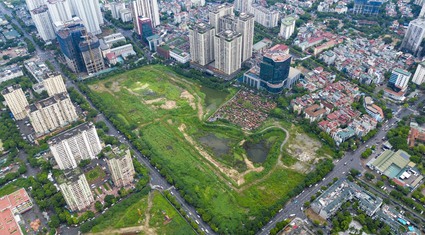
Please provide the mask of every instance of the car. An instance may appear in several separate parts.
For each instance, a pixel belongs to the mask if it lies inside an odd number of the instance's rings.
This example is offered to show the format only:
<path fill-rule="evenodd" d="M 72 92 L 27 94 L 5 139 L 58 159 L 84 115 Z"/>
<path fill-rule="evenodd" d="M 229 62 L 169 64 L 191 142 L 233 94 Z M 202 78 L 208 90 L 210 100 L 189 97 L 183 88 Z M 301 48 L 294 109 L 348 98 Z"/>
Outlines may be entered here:
<path fill-rule="evenodd" d="M 323 178 L 322 181 L 326 180 L 326 178 Z"/>
<path fill-rule="evenodd" d="M 295 217 L 295 214 L 291 214 L 288 216 L 292 217 Z"/>
<path fill-rule="evenodd" d="M 344 165 L 347 165 L 347 162 L 345 162 Z"/>
<path fill-rule="evenodd" d="M 351 158 L 350 161 L 353 161 L 353 158 Z"/>

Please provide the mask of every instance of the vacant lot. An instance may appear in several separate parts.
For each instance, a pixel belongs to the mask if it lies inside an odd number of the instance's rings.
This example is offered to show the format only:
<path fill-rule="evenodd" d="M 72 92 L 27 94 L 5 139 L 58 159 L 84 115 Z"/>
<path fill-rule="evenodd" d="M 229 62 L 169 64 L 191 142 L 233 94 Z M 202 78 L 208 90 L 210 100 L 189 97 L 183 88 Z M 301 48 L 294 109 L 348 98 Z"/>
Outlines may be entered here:
<path fill-rule="evenodd" d="M 93 234 L 112 234 L 135 233 L 138 231 L 142 231 L 146 234 L 168 234 L 172 235 L 177 234 L 195 234 L 191 227 L 187 222 L 161 194 L 156 191 L 152 191 L 149 195 L 143 196 L 140 200 L 124 210 L 117 213 L 109 219 L 106 219 L 91 229 Z"/>
<path fill-rule="evenodd" d="M 240 127 L 225 122 L 205 123 L 205 119 L 237 91 L 217 91 L 203 88 L 198 84 L 180 77 L 164 66 L 147 66 L 142 68 L 88 84 L 96 104 L 101 106 L 106 115 L 114 119 L 139 137 L 135 140 L 136 145 L 145 146 L 141 149 L 151 157 L 151 162 L 179 189 L 186 200 L 195 206 L 205 221 L 209 222 L 212 228 L 222 233 L 247 233 L 249 223 L 262 220 L 271 213 L 272 208 L 276 208 L 292 189 L 304 179 L 304 175 L 277 163 L 281 157 L 281 146 L 286 137 L 285 132 L 279 128 L 253 130 L 254 133 L 243 131 Z"/>

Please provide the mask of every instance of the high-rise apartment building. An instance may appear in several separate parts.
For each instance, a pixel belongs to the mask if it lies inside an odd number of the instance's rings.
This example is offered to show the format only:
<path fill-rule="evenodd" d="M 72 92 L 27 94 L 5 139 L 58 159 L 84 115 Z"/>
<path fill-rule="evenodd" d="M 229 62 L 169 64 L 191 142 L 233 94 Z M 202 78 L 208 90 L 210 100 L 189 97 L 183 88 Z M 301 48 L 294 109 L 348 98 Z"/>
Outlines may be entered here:
<path fill-rule="evenodd" d="M 220 18 L 221 18 L 225 16 L 232 16 L 234 15 L 233 10 L 233 5 L 231 4 L 223 4 L 213 9 L 209 12 L 209 21 L 211 26 L 216 29 L 216 33 L 217 33 L 223 30 L 220 26 Z"/>
<path fill-rule="evenodd" d="M 55 39 L 55 34 L 47 7 L 45 6 L 47 5 L 43 5 L 30 11 L 31 17 L 34 23 L 41 38 L 45 41 L 49 41 Z"/>
<path fill-rule="evenodd" d="M 255 21 L 265 27 L 270 28 L 275 27 L 278 25 L 279 17 L 279 13 L 278 11 L 269 9 L 262 6 L 258 4 L 252 4 L 252 7 L 249 8 L 251 13 L 255 16 Z"/>
<path fill-rule="evenodd" d="M 239 12 L 241 13 L 245 13 L 250 12 L 249 9 L 250 8 L 252 4 L 252 0 L 235 0 L 234 3 L 234 10 Z"/>
<path fill-rule="evenodd" d="M 94 202 L 94 198 L 89 186 L 89 185 L 85 176 L 79 168 L 64 171 L 64 174 L 58 177 L 57 180 L 61 192 L 67 204 L 72 211 L 80 211 L 87 208 L 90 204 Z"/>
<path fill-rule="evenodd" d="M 60 127 L 63 127 L 77 120 L 78 118 L 75 108 L 70 99 L 68 93 L 60 93 L 48 98 L 39 101 L 27 106 L 26 110 L 28 114 L 31 124 L 34 128 L 35 132 L 39 135 L 48 133 Z"/>
<path fill-rule="evenodd" d="M 121 9 L 125 9 L 125 3 L 123 2 L 111 2 L 110 5 L 111 12 L 112 18 L 117 19 L 121 18 L 120 17 L 120 11 Z"/>
<path fill-rule="evenodd" d="M 214 39 L 215 57 L 215 68 L 219 70 L 224 73 L 229 75 L 235 72 L 241 68 L 242 43 L 242 34 L 235 31 L 230 30 L 226 30 L 216 34 Z"/>
<path fill-rule="evenodd" d="M 81 160 L 90 159 L 94 159 L 99 154 L 102 149 L 102 146 L 95 127 L 93 123 L 84 123 L 64 132 L 50 139 L 48 142 L 50 149 L 60 169 L 69 169 L 76 168 Z"/>
<path fill-rule="evenodd" d="M 48 9 L 52 23 L 72 20 L 71 6 L 69 2 L 69 0 L 47 0 L 46 4 L 47 4 Z"/>
<path fill-rule="evenodd" d="M 83 39 L 83 35 L 86 35 L 85 28 L 81 23 L 77 22 L 73 23 L 70 23 L 64 26 L 56 32 L 58 42 L 60 46 L 62 52 L 66 60 L 68 66 L 73 72 L 78 73 L 86 71 L 82 55 L 79 49 L 79 44 Z"/>
<path fill-rule="evenodd" d="M 283 37 L 285 40 L 290 38 L 294 32 L 295 30 L 295 26 L 296 20 L 294 17 L 290 16 L 289 17 L 283 18 L 281 21 L 281 26 L 279 36 Z"/>
<path fill-rule="evenodd" d="M 282 91 L 285 86 L 285 82 L 288 77 L 290 69 L 291 59 L 291 55 L 279 52 L 270 52 L 272 53 L 267 53 L 263 56 L 263 60 L 260 65 L 260 77 L 265 83 L 265 87 L 269 92 L 274 93 L 278 93 Z"/>
<path fill-rule="evenodd" d="M 251 14 L 243 12 L 244 13 L 240 13 L 239 17 L 237 19 L 237 23 L 236 30 L 237 32 L 242 34 L 242 49 L 241 62 L 243 62 L 247 60 L 252 57 L 253 40 L 254 32 L 254 16 Z"/>
<path fill-rule="evenodd" d="M 109 152 L 105 154 L 107 159 L 107 164 L 110 171 L 115 186 L 119 187 L 123 187 L 131 183 L 133 180 L 135 172 L 130 151 L 129 149 L 123 149 L 115 148 Z"/>
<path fill-rule="evenodd" d="M 30 11 L 41 6 L 45 5 L 45 1 L 47 0 L 25 0 L 26 2 L 27 7 L 29 11 Z"/>
<path fill-rule="evenodd" d="M 145 44 L 148 44 L 147 39 L 149 37 L 153 35 L 153 31 L 152 22 L 150 18 L 144 17 L 138 17 L 139 24 L 138 22 L 140 29 L 137 31 L 140 32 L 140 37 Z"/>
<path fill-rule="evenodd" d="M 103 16 L 102 16 L 98 0 L 72 0 L 74 1 L 75 11 L 77 16 L 82 20 L 85 27 L 88 33 L 91 33 L 95 35 L 102 33 L 100 26 L 103 25 Z"/>
<path fill-rule="evenodd" d="M 54 72 L 56 73 L 52 73 L 46 74 L 43 80 L 43 84 L 46 89 L 49 96 L 53 96 L 57 94 L 67 92 L 67 90 L 62 76 L 60 73 Z"/>
<path fill-rule="evenodd" d="M 423 51 L 424 51 L 425 48 L 422 47 L 421 44 L 425 37 L 425 18 L 419 18 L 410 22 L 404 38 L 401 45 L 401 49 L 403 49 L 410 52 L 415 55 L 420 56 L 424 55 Z"/>
<path fill-rule="evenodd" d="M 395 91 L 404 91 L 407 89 L 408 83 L 410 79 L 412 74 L 409 72 L 405 70 L 398 68 L 393 69 L 393 70 L 388 82 L 388 86 L 392 88 Z"/>
<path fill-rule="evenodd" d="M 79 50 L 82 56 L 84 64 L 85 69 L 89 75 L 90 74 L 96 73 L 106 68 L 104 62 L 100 48 L 100 43 L 97 37 L 93 35 L 89 34 L 85 36 L 84 36 L 82 41 L 79 44 Z"/>
<path fill-rule="evenodd" d="M 15 84 L 17 85 L 10 86 L 4 89 L 1 94 L 2 94 L 9 108 L 13 115 L 16 120 L 21 120 L 27 117 L 28 115 L 26 108 L 28 106 L 28 102 L 23 91 L 22 90 L 19 84 Z"/>
<path fill-rule="evenodd" d="M 210 63 L 214 60 L 214 41 L 215 29 L 208 24 L 204 23 L 199 23 L 194 25 L 189 26 L 189 31 L 190 53 L 192 62 L 194 62 L 204 66 Z"/>
<path fill-rule="evenodd" d="M 421 61 L 423 62 L 419 63 L 415 73 L 413 77 L 412 82 L 418 85 L 421 85 L 424 81 L 425 83 L 425 61 Z"/>
<path fill-rule="evenodd" d="M 136 32 L 140 35 L 141 35 L 139 21 L 139 17 L 146 17 L 150 19 L 151 19 L 152 25 L 154 27 L 158 26 L 160 23 L 159 11 L 158 4 L 157 0 L 134 0 L 131 4 L 131 8 L 133 12 L 134 27 Z"/>

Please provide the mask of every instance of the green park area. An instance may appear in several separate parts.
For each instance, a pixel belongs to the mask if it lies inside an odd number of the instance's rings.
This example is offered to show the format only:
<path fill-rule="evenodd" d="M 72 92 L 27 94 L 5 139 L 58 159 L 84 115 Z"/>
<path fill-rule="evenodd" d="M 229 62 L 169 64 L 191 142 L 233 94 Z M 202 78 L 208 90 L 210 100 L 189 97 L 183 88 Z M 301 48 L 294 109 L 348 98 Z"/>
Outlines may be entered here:
<path fill-rule="evenodd" d="M 302 171 L 297 168 L 297 159 L 293 158 L 285 149 L 294 137 L 288 136 L 286 130 L 291 124 L 268 119 L 257 128 L 250 130 L 220 118 L 211 123 L 211 119 L 217 109 L 239 92 L 234 88 L 215 90 L 204 87 L 198 83 L 178 75 L 169 67 L 154 65 L 144 67 L 111 77 L 82 84 L 81 88 L 87 93 L 93 102 L 111 121 L 121 131 L 126 134 L 143 154 L 149 157 L 151 162 L 167 180 L 180 190 L 182 196 L 197 209 L 203 220 L 209 223 L 212 228 L 220 233 L 230 234 L 255 232 L 274 215 L 290 197 L 295 196 L 294 189 L 302 189 L 307 171 Z M 123 223 L 129 221 L 124 215 L 116 215 Z M 296 145 L 292 146 L 296 154 L 299 149 Z M 94 226 L 93 231 L 101 231 Z M 119 227 L 130 226 L 125 224 Z"/>
<path fill-rule="evenodd" d="M 85 175 L 89 184 L 91 184 L 95 182 L 103 179 L 106 175 L 105 171 L 99 166 L 97 166 L 85 173 Z"/>
<path fill-rule="evenodd" d="M 135 234 L 141 232 L 141 234 L 196 234 L 188 223 L 166 199 L 166 198 L 157 191 L 153 191 L 148 194 L 144 194 L 134 200 L 131 198 L 130 200 L 135 201 L 131 205 L 120 210 L 115 211 L 109 215 L 105 215 L 101 222 L 92 228 L 91 232 L 95 234 L 101 234 L 107 231 L 110 234 Z"/>

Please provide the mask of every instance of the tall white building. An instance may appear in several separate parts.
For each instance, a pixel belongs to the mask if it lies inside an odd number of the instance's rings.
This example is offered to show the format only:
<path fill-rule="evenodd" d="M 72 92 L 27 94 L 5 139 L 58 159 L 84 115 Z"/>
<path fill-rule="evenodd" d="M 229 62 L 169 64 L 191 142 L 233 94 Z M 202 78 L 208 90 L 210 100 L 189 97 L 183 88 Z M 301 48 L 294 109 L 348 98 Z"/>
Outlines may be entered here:
<path fill-rule="evenodd" d="M 26 110 L 28 114 L 31 124 L 38 135 L 45 134 L 55 130 L 60 127 L 63 127 L 77 120 L 78 118 L 75 108 L 70 99 L 68 93 L 60 93 L 48 98 L 39 101 L 27 106 Z"/>
<path fill-rule="evenodd" d="M 30 11 L 41 6 L 45 5 L 46 0 L 25 0 L 26 2 L 27 7 L 29 11 Z"/>
<path fill-rule="evenodd" d="M 418 14 L 418 18 L 425 18 L 425 4 L 422 0 L 421 6 L 422 5 L 421 11 L 419 15 Z"/>
<path fill-rule="evenodd" d="M 236 30 L 237 32 L 242 34 L 242 39 L 241 62 L 243 62 L 251 58 L 252 56 L 253 41 L 254 33 L 254 24 L 255 24 L 253 15 L 248 13 L 242 12 L 237 19 L 237 23 Z"/>
<path fill-rule="evenodd" d="M 67 92 L 67 90 L 61 74 L 59 73 L 49 73 L 51 74 L 46 74 L 43 80 L 43 84 L 46 89 L 49 96 L 53 96 L 57 94 Z"/>
<path fill-rule="evenodd" d="M 420 51 L 424 49 L 420 46 L 425 36 L 425 19 L 423 18 L 419 18 L 410 22 L 404 38 L 401 45 L 401 48 L 409 51 L 416 55 L 420 53 Z"/>
<path fill-rule="evenodd" d="M 76 168 L 81 160 L 90 159 L 94 159 L 99 154 L 102 149 L 102 146 L 99 138 L 97 134 L 95 126 L 91 123 L 85 123 L 64 132 L 50 139 L 48 142 L 50 149 L 60 169 L 69 169 Z"/>
<path fill-rule="evenodd" d="M 17 85 L 10 86 L 4 89 L 1 94 L 2 94 L 9 108 L 13 115 L 16 120 L 21 120 L 27 117 L 28 115 L 26 108 L 28 105 L 28 101 L 27 101 L 24 93 L 21 88 L 19 84 L 15 84 Z"/>
<path fill-rule="evenodd" d="M 214 40 L 215 40 L 214 44 L 215 50 L 215 68 L 219 70 L 224 73 L 229 75 L 235 72 L 241 68 L 242 35 L 241 34 L 231 30 L 228 30 L 217 33 Z"/>
<path fill-rule="evenodd" d="M 129 149 L 123 149 L 115 148 L 110 152 L 106 153 L 108 167 L 111 173 L 112 179 L 115 186 L 119 187 L 123 187 L 131 183 L 133 180 L 135 173 L 131 155 Z"/>
<path fill-rule="evenodd" d="M 235 0 L 234 3 L 234 10 L 239 12 L 242 13 L 250 12 L 249 9 L 250 8 L 252 4 L 252 0 Z"/>
<path fill-rule="evenodd" d="M 421 61 L 423 62 L 419 63 L 415 73 L 413 77 L 412 82 L 418 85 L 421 85 L 424 81 L 425 83 L 425 61 Z"/>
<path fill-rule="evenodd" d="M 160 25 L 160 20 L 158 4 L 157 0 L 136 0 L 131 3 L 131 6 L 133 14 L 133 18 L 135 30 L 137 32 L 139 32 L 140 28 L 140 24 L 139 20 L 138 20 L 140 16 L 149 18 L 151 20 L 153 28 L 159 25 Z"/>
<path fill-rule="evenodd" d="M 104 24 L 103 17 L 100 10 L 99 1 L 97 0 L 73 0 L 75 9 L 74 10 L 76 15 L 82 20 L 85 27 L 88 33 L 91 33 L 96 35 L 101 33 L 102 32 L 100 26 Z"/>
<path fill-rule="evenodd" d="M 392 73 L 390 77 L 388 82 L 389 86 L 405 91 L 407 89 L 409 80 L 410 80 L 412 74 L 409 72 L 405 70 L 398 68 L 396 68 L 392 70 Z"/>
<path fill-rule="evenodd" d="M 55 23 L 67 21 L 72 20 L 71 6 L 69 0 L 47 0 L 46 4 L 47 4 L 48 9 L 52 23 L 55 24 Z"/>
<path fill-rule="evenodd" d="M 252 13 L 255 17 L 255 21 L 260 24 L 268 28 L 276 27 L 278 24 L 279 16 L 279 12 L 274 10 L 271 10 L 260 5 L 256 4 L 252 4 L 252 7 L 249 8 L 251 14 Z"/>
<path fill-rule="evenodd" d="M 45 41 L 49 41 L 55 39 L 56 37 L 52 24 L 48 10 L 48 8 L 44 5 L 30 11 L 31 15 L 31 17 L 34 23 L 41 38 Z"/>
<path fill-rule="evenodd" d="M 191 1 L 193 5 L 194 6 L 198 6 L 196 7 L 201 6 L 205 6 L 205 0 L 191 0 Z"/>
<path fill-rule="evenodd" d="M 120 11 L 121 9 L 125 9 L 125 3 L 123 2 L 111 2 L 110 5 L 111 12 L 112 18 L 117 19 L 121 18 L 120 17 Z"/>
<path fill-rule="evenodd" d="M 290 38 L 294 32 L 295 30 L 295 26 L 296 20 L 294 17 L 290 16 L 289 17 L 283 18 L 281 21 L 281 26 L 279 36 L 283 37 L 285 40 Z"/>
<path fill-rule="evenodd" d="M 90 204 L 94 202 L 94 198 L 86 178 L 79 168 L 72 170 L 68 170 L 64 172 L 64 175 L 61 175 L 57 180 L 61 193 L 62 193 L 67 204 L 72 211 L 80 211 L 87 208 Z"/>
<path fill-rule="evenodd" d="M 233 5 L 229 4 L 223 4 L 213 9 L 209 12 L 209 21 L 211 26 L 216 29 L 216 33 L 217 33 L 223 30 L 220 27 L 220 18 L 224 17 L 225 16 L 232 16 L 234 15 L 233 10 Z"/>
<path fill-rule="evenodd" d="M 214 60 L 214 41 L 215 29 L 208 24 L 202 23 L 198 23 L 189 27 L 189 34 L 190 50 L 191 60 L 194 62 L 204 66 L 210 63 Z"/>

